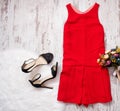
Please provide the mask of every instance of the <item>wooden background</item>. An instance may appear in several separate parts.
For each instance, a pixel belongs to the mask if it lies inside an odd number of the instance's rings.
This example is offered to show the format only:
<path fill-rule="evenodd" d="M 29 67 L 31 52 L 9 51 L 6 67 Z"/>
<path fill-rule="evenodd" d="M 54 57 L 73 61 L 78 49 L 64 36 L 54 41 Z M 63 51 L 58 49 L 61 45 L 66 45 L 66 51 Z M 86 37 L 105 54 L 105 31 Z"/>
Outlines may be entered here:
<path fill-rule="evenodd" d="M 8 49 L 22 49 L 40 54 L 46 52 L 52 52 L 54 55 L 54 61 L 58 61 L 59 63 L 59 73 L 61 72 L 62 59 L 63 49 L 62 51 L 63 37 L 63 28 L 65 21 L 67 17 L 67 11 L 65 5 L 68 3 L 72 3 L 74 6 L 82 11 L 86 10 L 89 7 L 96 2 L 100 4 L 99 12 L 99 16 L 100 20 L 104 27 L 105 35 L 105 41 L 106 49 L 110 49 L 115 47 L 116 45 L 120 46 L 120 0 L 0 0 L 0 52 L 4 51 Z M 90 107 L 86 108 L 83 107 L 85 106 L 79 106 L 71 104 L 66 104 L 64 107 L 64 111 L 116 111 L 120 111 L 120 83 L 116 78 L 112 76 L 112 69 L 110 72 L 111 86 L 113 101 L 111 102 L 112 103 L 91 105 Z M 58 74 L 58 78 L 56 82 L 59 83 L 59 76 Z M 62 111 L 59 109 L 55 111 Z M 36 110 L 34 109 L 34 111 L 38 111 Z"/>

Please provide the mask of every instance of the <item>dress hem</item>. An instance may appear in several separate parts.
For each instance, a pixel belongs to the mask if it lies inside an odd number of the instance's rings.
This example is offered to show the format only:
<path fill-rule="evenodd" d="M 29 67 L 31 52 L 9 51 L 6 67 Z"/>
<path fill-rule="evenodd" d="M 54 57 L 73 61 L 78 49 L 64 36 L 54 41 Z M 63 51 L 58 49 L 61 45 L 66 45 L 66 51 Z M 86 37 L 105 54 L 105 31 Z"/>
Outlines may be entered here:
<path fill-rule="evenodd" d="M 83 105 L 87 107 L 89 106 L 87 105 L 99 103 L 105 103 L 113 101 L 112 100 L 112 98 L 110 97 L 106 98 L 104 98 L 96 99 L 92 100 L 94 99 L 88 100 L 89 102 L 88 103 L 83 101 L 79 102 L 77 100 L 75 101 L 69 100 L 57 99 L 59 101 L 67 103 L 71 103 L 81 105 Z"/>

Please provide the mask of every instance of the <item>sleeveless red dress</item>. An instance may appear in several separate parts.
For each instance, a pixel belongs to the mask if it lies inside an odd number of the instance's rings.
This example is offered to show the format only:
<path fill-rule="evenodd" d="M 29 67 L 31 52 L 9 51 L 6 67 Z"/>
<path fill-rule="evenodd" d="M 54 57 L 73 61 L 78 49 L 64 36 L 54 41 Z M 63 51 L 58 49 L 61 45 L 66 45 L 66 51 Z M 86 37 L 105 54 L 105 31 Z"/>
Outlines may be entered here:
<path fill-rule="evenodd" d="M 98 9 L 99 5 L 100 4 L 96 3 L 86 12 L 81 12 L 76 9 L 69 3 L 70 4 L 66 5 L 68 12 L 68 16 L 67 20 L 64 25 L 64 30 L 63 49 L 63 60 L 62 71 L 60 77 L 60 81 L 58 93 L 58 98 L 56 98 L 60 101 L 79 104 L 84 104 L 85 106 L 89 106 L 87 105 L 100 102 L 104 103 L 105 102 L 110 102 L 112 99 L 111 95 L 110 80 L 108 71 L 106 68 L 102 68 L 98 65 L 97 60 L 99 58 L 99 54 L 100 54 L 104 53 L 105 49 L 104 42 L 104 31 L 103 27 L 100 22 L 98 16 Z"/>

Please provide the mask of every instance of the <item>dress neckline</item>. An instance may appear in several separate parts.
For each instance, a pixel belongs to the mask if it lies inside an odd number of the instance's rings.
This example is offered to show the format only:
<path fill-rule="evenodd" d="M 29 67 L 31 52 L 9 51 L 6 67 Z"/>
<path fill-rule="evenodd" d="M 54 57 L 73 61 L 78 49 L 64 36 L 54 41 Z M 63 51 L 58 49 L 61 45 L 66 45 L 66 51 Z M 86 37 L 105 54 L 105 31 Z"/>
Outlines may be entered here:
<path fill-rule="evenodd" d="M 83 15 L 87 14 L 93 10 L 96 5 L 99 5 L 95 2 L 94 4 L 84 11 L 81 11 L 74 6 L 70 3 L 67 5 L 71 5 L 70 6 L 74 13 L 78 14 L 79 15 Z"/>

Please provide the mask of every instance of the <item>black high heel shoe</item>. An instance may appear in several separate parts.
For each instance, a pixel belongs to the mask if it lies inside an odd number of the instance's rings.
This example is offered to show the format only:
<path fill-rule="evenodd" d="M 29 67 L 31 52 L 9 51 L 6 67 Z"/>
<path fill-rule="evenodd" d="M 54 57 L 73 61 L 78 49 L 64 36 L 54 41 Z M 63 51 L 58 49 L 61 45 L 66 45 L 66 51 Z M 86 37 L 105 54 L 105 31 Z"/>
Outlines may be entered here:
<path fill-rule="evenodd" d="M 36 87 L 36 88 L 49 88 L 49 89 L 53 89 L 53 87 L 49 87 L 44 85 L 45 82 L 51 79 L 54 79 L 56 76 L 57 75 L 57 67 L 58 67 L 58 62 L 56 62 L 56 65 L 52 66 L 51 71 L 52 74 L 47 77 L 46 77 L 40 80 L 41 77 L 41 74 L 38 74 L 34 76 L 32 80 L 29 80 L 29 81 L 32 84 L 32 86 Z M 39 75 L 39 76 L 38 76 Z M 37 76 L 38 76 L 38 77 Z"/>
<path fill-rule="evenodd" d="M 31 58 L 25 61 L 24 62 L 22 66 L 21 65 L 21 70 L 26 73 L 27 73 L 31 72 L 34 68 L 40 65 L 47 64 L 48 64 L 52 61 L 53 57 L 53 54 L 51 53 L 44 53 L 46 54 L 41 54 L 37 59 Z"/>

